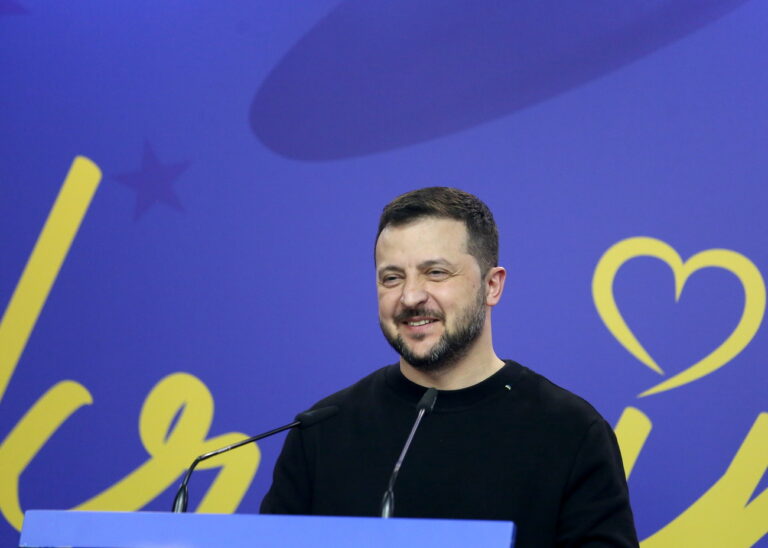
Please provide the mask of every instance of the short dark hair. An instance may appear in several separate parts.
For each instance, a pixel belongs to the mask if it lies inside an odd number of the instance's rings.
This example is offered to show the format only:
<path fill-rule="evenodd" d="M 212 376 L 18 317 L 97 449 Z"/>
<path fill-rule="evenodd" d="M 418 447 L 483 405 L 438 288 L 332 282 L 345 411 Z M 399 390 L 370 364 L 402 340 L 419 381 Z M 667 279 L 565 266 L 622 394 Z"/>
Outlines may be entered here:
<path fill-rule="evenodd" d="M 475 196 L 455 188 L 441 187 L 428 187 L 400 195 L 384 207 L 379 223 L 376 242 L 386 226 L 398 226 L 407 224 L 416 220 L 429 217 L 454 219 L 463 222 L 468 232 L 467 251 L 478 261 L 483 278 L 490 269 L 498 265 L 498 230 L 492 214 L 488 206 Z"/>

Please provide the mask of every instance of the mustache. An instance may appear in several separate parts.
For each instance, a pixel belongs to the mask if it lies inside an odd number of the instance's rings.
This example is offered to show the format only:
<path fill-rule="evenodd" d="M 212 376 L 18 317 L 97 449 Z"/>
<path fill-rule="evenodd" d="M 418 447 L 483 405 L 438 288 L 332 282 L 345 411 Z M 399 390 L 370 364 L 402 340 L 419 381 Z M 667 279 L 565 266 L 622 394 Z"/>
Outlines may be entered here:
<path fill-rule="evenodd" d="M 423 308 L 409 308 L 411 309 L 406 309 L 397 314 L 394 318 L 396 322 L 404 322 L 416 317 L 427 317 L 434 318 L 441 321 L 445 319 L 443 314 L 439 311 Z"/>

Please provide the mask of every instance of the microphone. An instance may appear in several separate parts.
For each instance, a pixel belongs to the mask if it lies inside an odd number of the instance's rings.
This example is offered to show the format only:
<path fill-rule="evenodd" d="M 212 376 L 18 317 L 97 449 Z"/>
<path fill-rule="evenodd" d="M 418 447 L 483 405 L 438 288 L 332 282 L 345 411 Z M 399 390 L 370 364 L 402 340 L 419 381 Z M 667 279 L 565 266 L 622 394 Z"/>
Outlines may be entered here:
<path fill-rule="evenodd" d="M 416 407 L 418 414 L 415 422 L 406 441 L 405 445 L 396 463 L 388 484 L 388 487 L 382 499 L 381 508 L 381 518 L 390 518 L 394 511 L 394 494 L 393 490 L 396 479 L 405 456 L 409 448 L 415 433 L 423 417 L 433 410 L 438 394 L 438 390 L 432 387 L 427 390 L 419 401 Z"/>
<path fill-rule="evenodd" d="M 185 475 L 173 502 L 172 511 L 176 513 L 186 512 L 188 500 L 188 491 L 187 486 L 192 473 L 195 468 L 199 463 L 212 457 L 273 435 L 283 431 L 297 427 L 303 429 L 329 418 L 338 412 L 338 407 L 334 406 L 328 406 L 320 408 L 306 411 L 298 414 L 295 418 L 293 422 L 261 434 L 245 439 L 241 441 L 215 450 L 201 455 L 195 458 Z"/>

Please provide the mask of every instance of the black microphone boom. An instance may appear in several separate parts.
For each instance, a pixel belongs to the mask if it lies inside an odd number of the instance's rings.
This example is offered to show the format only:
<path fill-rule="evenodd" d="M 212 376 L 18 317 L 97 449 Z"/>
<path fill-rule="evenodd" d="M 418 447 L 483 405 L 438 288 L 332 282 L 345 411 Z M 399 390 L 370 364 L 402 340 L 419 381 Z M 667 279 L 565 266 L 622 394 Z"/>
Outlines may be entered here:
<path fill-rule="evenodd" d="M 409 448 L 416 431 L 424 415 L 430 413 L 434 407 L 438 393 L 437 389 L 433 388 L 429 388 L 419 401 L 416 407 L 418 414 L 415 422 L 412 428 L 401 453 L 396 463 L 388 484 L 388 487 L 383 497 L 381 505 L 381 517 L 386 518 L 391 517 L 394 511 L 394 494 L 393 490 L 396 479 L 405 456 Z"/>
<path fill-rule="evenodd" d="M 334 406 L 329 406 L 303 412 L 297 415 L 293 422 L 269 431 L 201 455 L 195 458 L 185 475 L 174 499 L 172 509 L 173 512 L 186 512 L 188 500 L 188 491 L 187 486 L 192 473 L 196 466 L 201 462 L 219 454 L 226 452 L 273 435 L 286 430 L 297 427 L 304 428 L 311 426 L 332 416 L 338 412 L 338 407 Z"/>

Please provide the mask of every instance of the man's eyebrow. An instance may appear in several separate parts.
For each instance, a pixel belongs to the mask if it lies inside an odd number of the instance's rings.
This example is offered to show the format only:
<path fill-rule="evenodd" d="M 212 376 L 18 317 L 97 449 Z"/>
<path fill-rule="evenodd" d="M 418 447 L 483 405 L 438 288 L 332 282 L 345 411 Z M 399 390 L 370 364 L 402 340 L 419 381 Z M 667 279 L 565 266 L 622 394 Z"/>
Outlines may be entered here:
<path fill-rule="evenodd" d="M 384 272 L 394 272 L 403 273 L 404 269 L 400 267 L 393 265 L 384 265 L 377 270 L 377 275 L 381 276 Z"/>
<path fill-rule="evenodd" d="M 441 266 L 454 267 L 455 265 L 449 261 L 443 258 L 436 258 L 438 259 L 433 259 L 425 261 L 419 264 L 419 269 L 423 270 L 429 268 L 433 266 Z"/>
<path fill-rule="evenodd" d="M 453 268 L 455 268 L 455 265 L 449 261 L 443 258 L 435 258 L 437 259 L 432 259 L 421 262 L 418 266 L 419 270 L 425 270 L 434 266 L 443 266 Z M 404 273 L 405 269 L 395 265 L 384 265 L 377 270 L 377 275 L 380 276 L 386 272 L 391 272 Z"/>

